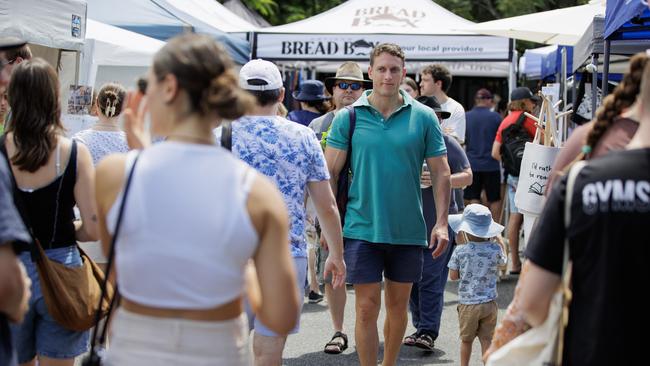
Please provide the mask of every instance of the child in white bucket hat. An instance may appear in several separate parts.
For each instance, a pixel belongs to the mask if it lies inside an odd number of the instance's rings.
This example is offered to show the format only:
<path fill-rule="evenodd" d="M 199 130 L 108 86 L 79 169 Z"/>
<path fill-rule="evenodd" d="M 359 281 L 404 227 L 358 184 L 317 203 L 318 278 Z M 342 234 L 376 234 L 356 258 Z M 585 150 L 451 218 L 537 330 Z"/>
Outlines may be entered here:
<path fill-rule="evenodd" d="M 489 348 L 496 324 L 498 309 L 495 300 L 497 296 L 496 288 L 498 267 L 504 265 L 507 259 L 501 247 L 494 238 L 502 232 L 504 227 L 494 222 L 489 209 L 481 204 L 471 204 L 466 206 L 462 214 L 449 215 L 449 225 L 465 245 L 457 245 L 448 264 L 450 280 L 460 280 L 458 289 L 459 299 L 458 311 L 461 343 L 461 366 L 468 365 L 474 338 L 478 337 L 481 345 L 482 354 Z"/>

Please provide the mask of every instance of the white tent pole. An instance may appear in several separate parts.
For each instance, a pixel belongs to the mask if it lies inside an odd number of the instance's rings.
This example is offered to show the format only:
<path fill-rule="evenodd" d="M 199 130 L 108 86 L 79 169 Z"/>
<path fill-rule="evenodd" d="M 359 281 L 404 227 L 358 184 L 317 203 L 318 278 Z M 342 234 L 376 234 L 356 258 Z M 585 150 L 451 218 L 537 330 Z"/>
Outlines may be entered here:
<path fill-rule="evenodd" d="M 596 109 L 599 103 L 598 98 L 597 92 L 597 88 L 598 80 L 597 81 L 598 73 L 598 54 L 593 54 L 592 57 L 592 65 L 594 65 L 594 70 L 592 74 L 592 86 L 591 84 L 592 90 L 592 118 L 594 117 L 596 113 Z"/>
<path fill-rule="evenodd" d="M 75 85 L 79 85 L 80 69 L 81 56 L 81 52 L 80 51 L 76 51 L 75 60 Z"/>
<path fill-rule="evenodd" d="M 511 91 L 515 89 L 517 84 L 516 71 L 516 65 L 518 65 L 518 56 L 516 50 L 516 40 L 513 39 L 512 50 L 513 50 L 512 55 L 512 59 L 509 66 L 508 87 L 509 87 L 508 94 L 508 101 Z"/>

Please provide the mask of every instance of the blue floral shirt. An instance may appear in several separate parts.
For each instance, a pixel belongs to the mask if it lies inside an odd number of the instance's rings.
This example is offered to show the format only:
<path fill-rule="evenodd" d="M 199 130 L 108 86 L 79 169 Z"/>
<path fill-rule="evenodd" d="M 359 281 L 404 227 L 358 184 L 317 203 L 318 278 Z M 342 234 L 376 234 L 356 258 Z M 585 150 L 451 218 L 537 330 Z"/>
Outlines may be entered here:
<path fill-rule="evenodd" d="M 493 242 L 484 242 L 480 243 L 469 242 L 469 243 L 456 246 L 448 264 L 449 269 L 460 271 L 460 280 L 458 291 L 460 304 L 477 304 L 489 302 L 497 298 L 497 292 L 496 287 L 498 266 L 505 265 L 506 258 L 498 244 Z"/>
<path fill-rule="evenodd" d="M 314 181 L 325 181 L 329 179 L 329 175 L 322 150 L 313 130 L 307 127 L 280 117 L 270 116 L 245 116 L 232 123 L 232 152 L 242 160 L 273 180 L 282 194 L 289 212 L 290 222 L 290 249 L 293 257 L 307 257 L 307 245 L 305 237 L 305 196 L 307 183 Z M 219 128 L 214 132 L 219 143 L 221 132 Z"/>

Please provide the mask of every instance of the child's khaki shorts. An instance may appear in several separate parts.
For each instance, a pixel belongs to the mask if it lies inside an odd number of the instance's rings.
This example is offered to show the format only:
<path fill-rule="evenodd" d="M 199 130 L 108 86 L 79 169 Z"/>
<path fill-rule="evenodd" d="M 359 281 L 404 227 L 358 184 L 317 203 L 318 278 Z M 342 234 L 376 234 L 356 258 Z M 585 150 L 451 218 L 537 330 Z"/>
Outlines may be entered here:
<path fill-rule="evenodd" d="M 460 333 L 460 340 L 467 342 L 472 342 L 476 336 L 481 340 L 486 341 L 491 341 L 496 326 L 498 310 L 497 305 L 495 301 L 485 303 L 468 305 L 460 304 L 457 307 L 459 317 Z"/>

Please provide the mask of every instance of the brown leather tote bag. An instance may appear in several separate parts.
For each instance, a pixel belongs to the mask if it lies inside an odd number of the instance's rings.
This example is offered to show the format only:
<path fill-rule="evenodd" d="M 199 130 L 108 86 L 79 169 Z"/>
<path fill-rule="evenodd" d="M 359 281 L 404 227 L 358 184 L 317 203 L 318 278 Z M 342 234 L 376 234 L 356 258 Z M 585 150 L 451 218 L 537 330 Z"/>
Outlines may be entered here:
<path fill-rule="evenodd" d="M 18 191 L 17 185 L 11 169 L 14 188 L 14 202 L 32 238 L 33 242 L 29 247 L 32 260 L 37 266 L 42 294 L 47 306 L 48 311 L 55 321 L 65 328 L 75 331 L 85 331 L 94 326 L 96 313 L 101 300 L 100 310 L 102 319 L 107 315 L 114 292 L 112 285 L 108 284 L 106 290 L 102 295 L 101 286 L 104 280 L 104 274 L 94 261 L 77 245 L 83 265 L 79 267 L 69 267 L 48 258 L 39 240 L 35 237 L 30 219 L 27 214 L 25 203 Z M 10 165 L 10 161 L 5 146 L 5 136 L 0 137 L 0 151 Z M 59 187 L 56 199 L 56 212 L 58 212 L 59 196 L 64 178 L 60 180 Z M 56 218 L 55 214 L 54 227 L 56 231 Z M 73 148 L 76 148 L 76 142 L 73 140 Z"/>
<path fill-rule="evenodd" d="M 57 323 L 68 329 L 76 331 L 84 331 L 94 327 L 96 312 L 101 301 L 99 309 L 102 319 L 107 315 L 114 292 L 112 285 L 108 284 L 106 291 L 102 297 L 101 284 L 104 280 L 104 273 L 98 266 L 81 248 L 77 246 L 83 264 L 79 267 L 70 267 L 49 259 L 36 238 L 33 246 L 37 254 L 35 261 L 38 271 L 42 294 L 50 314 Z"/>

